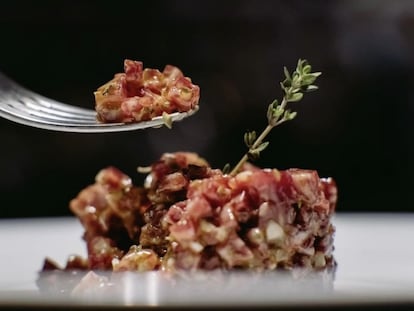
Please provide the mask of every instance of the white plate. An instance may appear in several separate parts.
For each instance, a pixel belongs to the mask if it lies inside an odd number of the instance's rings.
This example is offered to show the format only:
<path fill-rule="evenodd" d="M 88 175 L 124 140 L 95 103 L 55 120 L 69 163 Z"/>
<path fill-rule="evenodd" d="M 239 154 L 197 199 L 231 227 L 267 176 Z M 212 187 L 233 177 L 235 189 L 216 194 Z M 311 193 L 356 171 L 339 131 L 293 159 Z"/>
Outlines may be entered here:
<path fill-rule="evenodd" d="M 86 254 L 85 245 L 81 238 L 82 228 L 74 217 L 0 220 L 0 243 L 2 250 L 0 266 L 0 306 L 34 306 L 38 305 L 69 306 L 77 305 L 144 306 L 214 306 L 218 305 L 235 306 L 251 306 L 294 307 L 331 305 L 344 306 L 389 304 L 414 306 L 414 214 L 380 214 L 376 213 L 350 214 L 339 213 L 333 218 L 336 227 L 335 242 L 335 256 L 338 266 L 335 275 L 326 273 L 304 278 L 299 282 L 294 278 L 277 273 L 266 273 L 260 276 L 253 276 L 248 273 L 236 273 L 210 277 L 203 276 L 174 283 L 164 281 L 165 277 L 153 272 L 141 274 L 125 274 L 113 295 L 96 295 L 87 299 L 62 295 L 39 295 L 36 280 L 46 255 L 63 265 L 70 254 Z"/>

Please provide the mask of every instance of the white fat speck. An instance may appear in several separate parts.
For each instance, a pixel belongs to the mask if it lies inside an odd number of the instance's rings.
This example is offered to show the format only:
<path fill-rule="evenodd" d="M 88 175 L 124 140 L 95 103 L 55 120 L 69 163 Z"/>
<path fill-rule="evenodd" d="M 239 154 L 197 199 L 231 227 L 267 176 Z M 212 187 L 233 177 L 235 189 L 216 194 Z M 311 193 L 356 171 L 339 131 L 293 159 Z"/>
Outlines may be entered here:
<path fill-rule="evenodd" d="M 266 216 L 269 212 L 269 203 L 267 202 L 263 202 L 259 207 L 259 217 L 262 218 Z"/>
<path fill-rule="evenodd" d="M 196 253 L 200 253 L 203 249 L 204 248 L 203 245 L 198 242 L 194 241 L 192 241 L 189 245 L 190 249 L 194 252 Z"/>
<path fill-rule="evenodd" d="M 249 230 L 247 234 L 248 239 L 253 243 L 257 245 L 259 245 L 264 242 L 264 235 L 263 233 L 260 229 L 256 227 Z"/>
<path fill-rule="evenodd" d="M 145 179 L 144 183 L 144 187 L 146 188 L 150 188 L 150 187 L 152 183 L 153 177 L 152 179 L 152 174 L 148 174 Z"/>
<path fill-rule="evenodd" d="M 317 252 L 316 252 L 313 258 L 314 263 L 314 267 L 317 268 L 321 268 L 326 266 L 326 261 L 324 253 L 323 253 L 319 251 Z"/>
<path fill-rule="evenodd" d="M 86 213 L 94 214 L 96 212 L 96 208 L 94 206 L 90 205 L 86 206 L 85 209 Z"/>
<path fill-rule="evenodd" d="M 279 245 L 284 241 L 285 237 L 285 233 L 283 229 L 278 223 L 273 220 L 270 220 L 267 225 L 266 228 L 266 239 L 268 243 L 271 243 Z"/>
<path fill-rule="evenodd" d="M 118 258 L 113 258 L 112 261 L 112 265 L 113 269 L 117 267 L 119 265 L 120 261 Z"/>
<path fill-rule="evenodd" d="M 241 182 L 247 182 L 250 178 L 250 177 L 253 173 L 250 171 L 243 171 L 241 172 L 236 175 L 236 179 Z"/>
<path fill-rule="evenodd" d="M 286 250 L 282 249 L 278 249 L 276 252 L 276 258 L 277 262 L 287 261 L 289 259 L 289 255 Z"/>

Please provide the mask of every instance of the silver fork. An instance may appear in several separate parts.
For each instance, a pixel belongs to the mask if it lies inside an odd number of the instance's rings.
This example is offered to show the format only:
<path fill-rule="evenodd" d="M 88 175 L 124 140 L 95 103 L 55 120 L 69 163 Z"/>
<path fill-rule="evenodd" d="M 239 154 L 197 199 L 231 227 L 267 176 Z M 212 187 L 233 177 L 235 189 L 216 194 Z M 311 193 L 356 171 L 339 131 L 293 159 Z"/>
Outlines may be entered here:
<path fill-rule="evenodd" d="M 0 116 L 9 120 L 25 125 L 33 127 L 56 131 L 84 133 L 97 133 L 127 131 L 149 128 L 156 128 L 165 125 L 165 120 L 162 116 L 154 118 L 150 120 L 137 123 L 101 123 L 96 120 L 96 111 L 63 103 L 40 95 L 23 87 L 0 72 Z M 187 112 L 178 113 L 173 113 L 168 116 L 169 120 L 174 122 L 179 121 L 193 114 L 198 110 L 198 105 L 196 108 Z"/>

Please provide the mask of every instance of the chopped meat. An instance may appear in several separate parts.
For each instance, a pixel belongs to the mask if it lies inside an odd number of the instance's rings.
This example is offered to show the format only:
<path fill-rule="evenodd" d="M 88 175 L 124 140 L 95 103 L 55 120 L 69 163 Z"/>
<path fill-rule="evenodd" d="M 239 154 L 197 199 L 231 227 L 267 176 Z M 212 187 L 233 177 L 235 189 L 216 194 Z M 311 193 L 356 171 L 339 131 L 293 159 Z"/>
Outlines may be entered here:
<path fill-rule="evenodd" d="M 289 268 L 299 265 L 309 265 L 319 267 L 333 264 L 332 248 L 332 236 L 334 228 L 330 221 L 337 199 L 336 186 L 332 178 L 320 179 L 316 171 L 299 169 L 281 171 L 274 169 L 260 169 L 248 164 L 234 177 L 211 168 L 206 161 L 192 152 L 166 153 L 152 165 L 144 187 L 133 186 L 130 178 L 112 166 L 97 173 L 96 183 L 82 190 L 77 197 L 71 201 L 70 208 L 79 218 L 85 229 L 84 238 L 87 243 L 89 268 L 113 269 L 113 259 L 117 260 L 117 269 L 127 269 L 132 257 L 131 269 L 146 267 L 138 262 L 157 257 L 160 262 L 146 265 L 152 269 L 162 267 L 168 269 L 197 269 L 210 267 L 227 269 L 242 268 L 274 269 L 278 267 Z"/>
<path fill-rule="evenodd" d="M 98 172 L 96 179 L 96 183 L 87 187 L 80 192 L 79 195 L 70 202 L 70 209 L 79 219 L 85 229 L 84 238 L 87 243 L 96 237 L 104 237 L 112 240 L 121 249 L 127 251 L 131 243 L 137 243 L 139 238 L 140 228 L 143 223 L 142 212 L 151 205 L 146 196 L 146 190 L 133 186 L 130 178 L 114 167 L 108 167 Z"/>
<path fill-rule="evenodd" d="M 322 247 L 320 241 L 328 239 L 335 231 L 329 220 L 335 206 L 325 196 L 323 183 L 315 171 L 295 169 L 285 171 L 271 170 L 262 170 L 244 171 L 233 177 L 226 175 L 219 175 L 192 182 L 187 191 L 187 200 L 173 205 L 163 219 L 169 231 L 168 268 L 189 268 L 198 269 L 205 266 L 203 260 L 207 255 L 204 250 L 208 247 L 208 258 L 215 257 L 217 266 L 224 269 L 241 268 L 273 269 L 277 267 L 288 268 L 299 266 L 325 267 L 333 264 L 332 247 Z M 182 252 L 191 253 L 191 256 L 178 256 Z M 307 260 L 296 261 L 297 256 L 307 258 Z M 322 252 L 324 265 L 320 259 L 318 252 Z"/>
<path fill-rule="evenodd" d="M 142 187 L 133 186 L 130 177 L 111 166 L 98 172 L 95 183 L 85 188 L 70 203 L 70 208 L 83 225 L 88 254 L 85 260 L 75 256 L 61 269 L 50 260 L 45 261 L 43 271 L 80 269 L 85 270 L 132 271 L 160 270 L 164 271 L 223 270 L 243 269 L 250 270 L 290 270 L 297 267 L 320 270 L 335 267 L 333 238 L 335 230 L 331 220 L 336 208 L 337 188 L 333 178 L 320 178 L 315 170 L 291 169 L 281 171 L 274 169 L 261 169 L 248 163 L 234 176 L 224 174 L 221 170 L 211 168 L 207 161 L 190 152 L 164 153 L 159 160 L 153 163 Z"/>
<path fill-rule="evenodd" d="M 144 68 L 142 62 L 124 59 L 124 73 L 118 73 L 114 75 L 113 79 L 101 86 L 94 92 L 95 100 L 95 107 L 98 121 L 105 123 L 117 122 L 128 123 L 146 121 L 163 114 L 163 113 L 184 112 L 194 109 L 198 105 L 200 94 L 200 89 L 198 85 L 193 84 L 190 78 L 184 76 L 180 69 L 171 65 L 167 65 L 162 73 L 158 69 Z"/>

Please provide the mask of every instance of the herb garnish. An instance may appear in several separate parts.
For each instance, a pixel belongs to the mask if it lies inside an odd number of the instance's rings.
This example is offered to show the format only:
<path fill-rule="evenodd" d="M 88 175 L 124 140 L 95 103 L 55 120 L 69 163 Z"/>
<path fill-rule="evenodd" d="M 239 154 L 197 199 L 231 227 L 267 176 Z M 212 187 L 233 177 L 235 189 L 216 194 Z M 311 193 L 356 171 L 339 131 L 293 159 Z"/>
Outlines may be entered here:
<path fill-rule="evenodd" d="M 246 153 L 232 170 L 230 172 L 230 166 L 228 163 L 223 169 L 223 173 L 227 174 L 228 173 L 232 176 L 236 175 L 244 163 L 248 160 L 253 161 L 257 159 L 262 151 L 269 145 L 269 142 L 263 142 L 264 139 L 273 128 L 296 117 L 297 113 L 286 108 L 288 103 L 302 100 L 304 93 L 307 92 L 317 90 L 318 88 L 314 83 L 317 77 L 321 76 L 321 72 L 311 72 L 311 65 L 306 61 L 308 60 L 299 59 L 295 70 L 291 75 L 285 66 L 284 71 L 285 79 L 279 84 L 284 93 L 282 101 L 280 102 L 276 99 L 268 106 L 267 115 L 268 125 L 257 138 L 255 131 L 247 132 L 244 135 L 244 141 L 249 150 Z"/>

